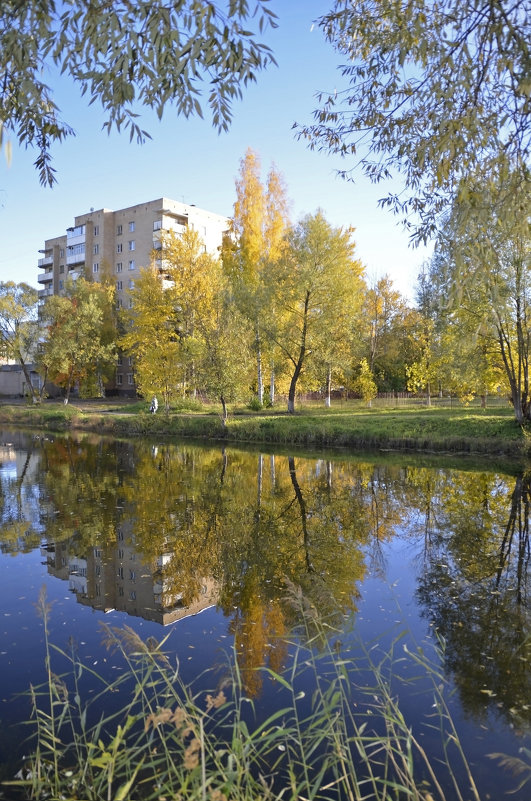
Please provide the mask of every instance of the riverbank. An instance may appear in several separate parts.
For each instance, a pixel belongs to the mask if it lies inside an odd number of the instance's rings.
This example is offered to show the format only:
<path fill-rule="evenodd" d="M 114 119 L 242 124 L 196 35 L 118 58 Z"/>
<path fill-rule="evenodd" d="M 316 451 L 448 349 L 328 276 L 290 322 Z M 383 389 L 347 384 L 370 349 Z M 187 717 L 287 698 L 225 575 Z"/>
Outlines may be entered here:
<path fill-rule="evenodd" d="M 492 454 L 525 458 L 531 456 L 531 433 L 518 426 L 509 407 L 483 409 L 474 407 L 446 408 L 419 407 L 409 408 L 367 408 L 355 402 L 329 409 L 316 406 L 307 406 L 291 416 L 279 409 L 254 411 L 241 407 L 234 409 L 225 426 L 216 407 L 198 407 L 188 410 L 176 409 L 168 413 L 148 414 L 146 403 L 112 400 L 76 401 L 66 406 L 58 401 L 47 401 L 37 407 L 13 402 L 3 402 L 0 406 L 0 423 L 54 431 L 83 431 L 122 437 L 152 436 L 160 438 L 176 437 L 332 448 L 407 450 L 443 453 Z"/>

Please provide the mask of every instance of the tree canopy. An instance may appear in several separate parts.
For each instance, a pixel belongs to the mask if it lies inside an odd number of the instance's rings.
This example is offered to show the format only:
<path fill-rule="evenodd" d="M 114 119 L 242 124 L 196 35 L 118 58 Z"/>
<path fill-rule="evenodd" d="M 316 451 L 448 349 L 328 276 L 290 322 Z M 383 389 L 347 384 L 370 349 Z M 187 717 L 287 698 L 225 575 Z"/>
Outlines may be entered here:
<path fill-rule="evenodd" d="M 21 365 L 24 373 L 28 390 L 31 394 L 34 401 L 39 400 L 39 392 L 32 384 L 29 368 L 29 364 L 34 358 L 39 336 L 39 329 L 37 321 L 37 307 L 38 295 L 37 290 L 24 283 L 18 284 L 12 281 L 0 282 L 0 358 L 13 359 Z"/>
<path fill-rule="evenodd" d="M 481 174 L 487 177 L 506 171 L 516 171 L 521 181 L 529 180 L 530 118 L 529 22 L 524 4 L 510 0 L 354 0 L 335 0 L 331 11 L 318 21 L 326 37 L 346 60 L 340 69 L 347 86 L 331 93 L 321 93 L 313 124 L 299 129 L 300 135 L 308 139 L 311 147 L 347 157 L 351 163 L 341 174 L 351 178 L 359 167 L 374 183 L 398 174 L 405 180 L 406 193 L 389 195 L 380 202 L 403 215 L 415 242 L 425 240 L 437 230 L 438 216 L 458 191 L 466 191 L 467 176 Z"/>
<path fill-rule="evenodd" d="M 51 158 L 51 145 L 74 133 L 55 103 L 53 89 L 42 78 L 57 69 L 71 78 L 91 103 L 99 101 L 106 115 L 105 129 L 127 129 L 132 137 L 142 142 L 149 134 L 138 125 L 139 109 L 143 106 L 155 111 L 159 119 L 168 105 L 185 117 L 203 114 L 205 89 L 213 125 L 219 130 L 227 130 L 231 119 L 231 102 L 242 96 L 242 87 L 255 80 L 257 73 L 275 60 L 268 47 L 258 41 L 252 27 L 260 33 L 269 25 L 275 27 L 275 16 L 268 7 L 269 0 L 204 2 L 200 0 L 115 0 L 61 0 L 5 0 L 0 7 L 0 141 L 13 135 L 21 145 L 35 147 L 39 153 L 35 163 L 42 184 L 52 185 L 55 181 Z"/>

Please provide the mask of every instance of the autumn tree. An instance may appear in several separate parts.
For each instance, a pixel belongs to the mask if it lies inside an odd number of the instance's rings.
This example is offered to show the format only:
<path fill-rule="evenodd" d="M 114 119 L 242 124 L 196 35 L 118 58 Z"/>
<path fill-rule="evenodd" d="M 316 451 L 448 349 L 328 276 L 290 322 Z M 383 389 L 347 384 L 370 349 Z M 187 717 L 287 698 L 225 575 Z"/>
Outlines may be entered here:
<path fill-rule="evenodd" d="M 0 282 L 0 356 L 6 359 L 13 359 L 22 367 L 28 391 L 34 403 L 38 402 L 41 397 L 41 391 L 33 386 L 29 369 L 29 365 L 35 358 L 40 332 L 37 317 L 37 310 L 38 296 L 37 290 L 24 283 L 9 282 Z"/>
<path fill-rule="evenodd" d="M 160 254 L 165 284 L 165 291 L 171 300 L 176 316 L 175 322 L 180 350 L 179 358 L 183 392 L 188 386 L 195 394 L 196 386 L 195 366 L 202 350 L 202 330 L 199 321 L 203 322 L 211 315 L 214 301 L 214 296 L 219 290 L 219 261 L 205 250 L 204 244 L 198 232 L 189 227 L 181 234 L 170 231 L 163 236 Z"/>
<path fill-rule="evenodd" d="M 76 84 L 80 94 L 88 97 L 90 103 L 99 102 L 106 116 L 104 129 L 128 130 L 131 138 L 141 142 L 150 135 L 140 127 L 137 121 L 141 107 L 153 110 L 160 119 L 167 107 L 173 107 L 182 117 L 203 116 L 202 90 L 208 86 L 208 102 L 213 124 L 219 130 L 227 130 L 232 116 L 231 103 L 242 96 L 242 88 L 256 79 L 257 73 L 274 61 L 269 48 L 257 40 L 255 33 L 270 25 L 275 27 L 275 17 L 265 0 L 257 0 L 252 4 L 221 1 L 183 0 L 169 4 L 156 0 L 122 0 L 108 4 L 87 3 L 83 0 L 64 0 L 60 5 L 53 2 L 7 0 L 2 3 L 0 14 L 0 143 L 12 136 L 23 146 L 35 147 L 38 153 L 35 164 L 42 184 L 53 185 L 55 179 L 51 159 L 53 145 L 74 133 L 55 102 L 53 89 L 43 78 L 57 68 Z"/>
<path fill-rule="evenodd" d="M 262 182 L 260 158 L 249 148 L 240 163 L 239 175 L 236 181 L 236 198 L 231 226 L 231 239 L 226 241 L 223 252 L 224 268 L 231 281 L 234 297 L 238 306 L 252 324 L 256 357 L 256 379 L 258 402 L 262 404 L 264 391 L 263 366 L 263 352 L 269 343 L 264 335 L 266 328 L 263 318 L 268 317 L 268 329 L 275 311 L 272 305 L 271 269 L 281 256 L 289 223 L 288 204 L 283 178 L 273 165 L 270 170 L 265 187 Z M 274 372 L 274 355 L 272 361 L 272 372 Z"/>
<path fill-rule="evenodd" d="M 50 296 L 43 307 L 41 316 L 46 330 L 45 338 L 39 354 L 39 362 L 50 380 L 65 388 L 65 403 L 68 403 L 71 391 L 75 384 L 86 382 L 110 365 L 114 364 L 116 351 L 115 342 L 102 341 L 102 326 L 107 306 L 113 302 L 113 289 L 78 278 L 75 282 L 71 281 L 67 282 L 65 294 Z"/>
<path fill-rule="evenodd" d="M 294 413 L 297 383 L 308 362 L 316 359 L 329 348 L 330 331 L 339 319 L 344 321 L 344 335 L 348 338 L 352 319 L 343 311 L 353 309 L 362 286 L 362 265 L 355 257 L 350 231 L 332 227 L 319 210 L 315 215 L 307 215 L 289 232 L 286 251 L 272 272 L 274 291 L 273 302 L 280 311 L 278 326 L 271 333 L 279 347 L 291 364 L 292 369 L 288 399 L 288 412 Z"/>
<path fill-rule="evenodd" d="M 400 2 L 393 0 L 334 0 L 331 11 L 319 19 L 319 26 L 344 61 L 340 69 L 345 84 L 320 95 L 314 123 L 299 130 L 311 147 L 344 157 L 349 161 L 342 175 L 351 177 L 360 169 L 374 182 L 398 175 L 405 181 L 406 191 L 390 195 L 381 202 L 401 214 L 412 231 L 413 242 L 425 240 L 437 230 L 440 216 L 470 176 L 488 176 L 508 167 L 516 172 L 519 186 L 529 180 L 530 127 L 529 27 L 524 4 L 508 0 L 460 0 Z M 496 202 L 500 216 L 510 217 L 499 196 Z M 481 201 L 482 187 L 479 181 L 474 188 L 475 197 Z"/>
<path fill-rule="evenodd" d="M 145 397 L 156 395 L 161 396 L 166 412 L 178 390 L 181 349 L 180 344 L 178 313 L 170 287 L 166 288 L 158 268 L 154 264 L 142 270 L 131 292 L 132 308 L 123 311 L 124 332 L 118 341 L 119 347 L 133 358 L 135 369 L 135 380 L 138 392 Z"/>

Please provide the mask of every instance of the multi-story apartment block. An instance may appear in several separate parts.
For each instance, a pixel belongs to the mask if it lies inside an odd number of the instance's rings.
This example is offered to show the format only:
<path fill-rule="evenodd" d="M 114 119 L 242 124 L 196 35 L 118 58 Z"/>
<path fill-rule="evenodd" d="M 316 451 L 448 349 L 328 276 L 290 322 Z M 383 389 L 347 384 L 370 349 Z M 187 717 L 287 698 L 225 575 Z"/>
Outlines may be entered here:
<path fill-rule="evenodd" d="M 39 298 L 61 293 L 68 277 L 75 279 L 81 275 L 98 281 L 104 274 L 112 276 L 116 284 L 117 307 L 127 307 L 130 303 L 128 290 L 132 289 L 141 269 L 150 265 L 155 251 L 161 248 L 162 234 L 167 231 L 181 233 L 188 227 L 198 231 L 208 252 L 218 253 L 229 226 L 228 218 L 184 203 L 166 198 L 161 198 L 115 211 L 107 209 L 94 210 L 75 217 L 73 227 L 67 228 L 65 234 L 45 241 L 38 264 L 41 271 L 37 281 L 43 286 L 39 291 Z M 116 375 L 116 389 L 127 394 L 134 390 L 134 374 L 128 357 L 119 357 Z"/>

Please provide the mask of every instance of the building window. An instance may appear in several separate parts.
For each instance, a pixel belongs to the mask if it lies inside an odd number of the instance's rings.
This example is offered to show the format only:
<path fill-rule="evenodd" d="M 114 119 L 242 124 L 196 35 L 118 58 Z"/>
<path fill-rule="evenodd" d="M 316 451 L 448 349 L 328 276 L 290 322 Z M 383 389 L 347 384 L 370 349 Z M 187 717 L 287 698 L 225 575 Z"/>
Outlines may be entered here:
<path fill-rule="evenodd" d="M 130 221 L 129 224 L 129 232 L 134 232 L 135 230 L 135 223 L 134 221 Z"/>
<path fill-rule="evenodd" d="M 59 270 L 60 274 L 63 274 L 64 272 L 64 265 L 60 265 Z"/>
<path fill-rule="evenodd" d="M 118 309 L 122 308 L 122 301 L 121 299 L 117 299 L 116 304 L 116 308 Z"/>
<path fill-rule="evenodd" d="M 98 236 L 99 234 L 99 225 L 94 225 L 93 230 L 93 234 L 94 236 Z"/>
<path fill-rule="evenodd" d="M 93 253 L 94 255 L 98 255 L 99 253 L 99 245 L 97 242 L 93 247 Z"/>
<path fill-rule="evenodd" d="M 134 251 L 135 249 L 135 240 L 130 240 L 128 243 L 129 251 Z"/>
<path fill-rule="evenodd" d="M 133 385 L 133 375 L 132 373 L 128 373 L 127 376 L 128 381 L 128 385 L 131 386 Z"/>
<path fill-rule="evenodd" d="M 64 258 L 65 252 L 64 253 L 64 248 L 60 248 L 59 252 L 60 258 Z"/>
<path fill-rule="evenodd" d="M 133 289 L 135 287 L 135 283 L 134 279 L 129 279 L 128 286 L 129 289 Z"/>
<path fill-rule="evenodd" d="M 120 366 L 123 364 L 123 359 L 122 355 L 118 355 L 117 358 L 117 365 Z"/>
<path fill-rule="evenodd" d="M 123 597 L 124 595 L 124 588 L 121 586 L 119 586 L 118 589 L 118 593 L 119 597 Z"/>
<path fill-rule="evenodd" d="M 129 270 L 135 270 L 135 262 L 134 260 L 130 260 L 129 263 Z"/>
<path fill-rule="evenodd" d="M 116 382 L 118 386 L 121 386 L 123 382 L 123 377 L 121 374 L 117 374 L 116 378 Z"/>
<path fill-rule="evenodd" d="M 133 307 L 133 301 L 131 297 L 129 300 L 129 309 L 132 309 Z"/>
<path fill-rule="evenodd" d="M 119 292 L 120 291 L 123 289 L 123 282 L 120 280 L 116 282 L 116 288 Z"/>
<path fill-rule="evenodd" d="M 99 271 L 99 263 L 93 263 L 93 273 L 98 273 Z"/>
<path fill-rule="evenodd" d="M 135 580 L 136 578 L 136 573 L 135 571 L 130 569 L 129 574 L 130 574 L 129 576 L 130 580 Z"/>
<path fill-rule="evenodd" d="M 122 272 L 123 265 L 122 262 L 120 262 L 116 264 L 116 272 L 118 273 Z"/>
<path fill-rule="evenodd" d="M 63 280 L 59 280 L 59 290 L 62 290 L 64 288 L 64 284 Z"/>
<path fill-rule="evenodd" d="M 119 253 L 123 252 L 122 251 L 122 243 L 118 243 L 116 248 L 116 252 Z"/>
<path fill-rule="evenodd" d="M 162 220 L 155 220 L 153 224 L 153 230 L 156 231 L 161 230 L 162 228 Z"/>
<path fill-rule="evenodd" d="M 131 591 L 129 594 L 129 599 L 132 600 L 136 600 L 136 591 Z"/>

